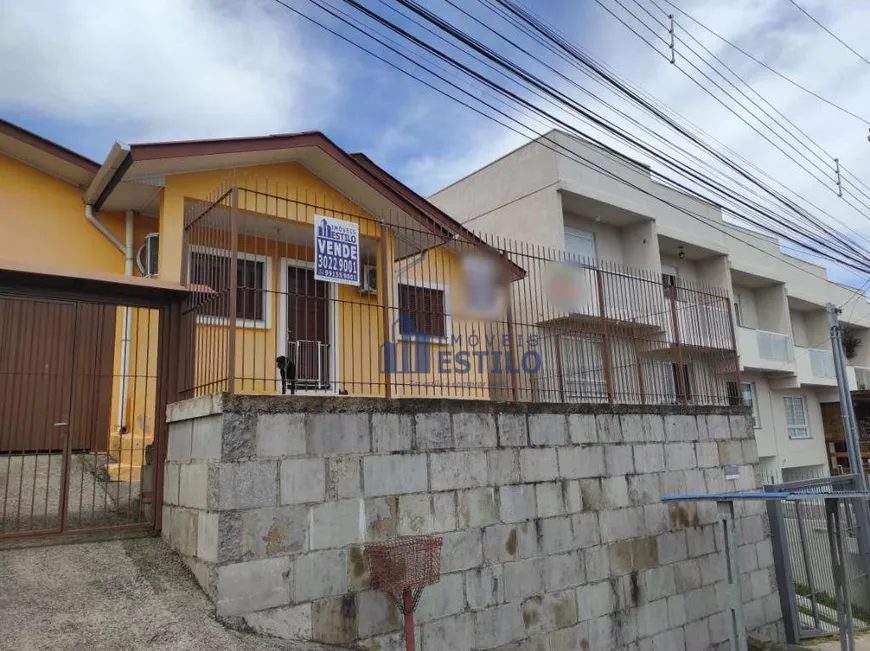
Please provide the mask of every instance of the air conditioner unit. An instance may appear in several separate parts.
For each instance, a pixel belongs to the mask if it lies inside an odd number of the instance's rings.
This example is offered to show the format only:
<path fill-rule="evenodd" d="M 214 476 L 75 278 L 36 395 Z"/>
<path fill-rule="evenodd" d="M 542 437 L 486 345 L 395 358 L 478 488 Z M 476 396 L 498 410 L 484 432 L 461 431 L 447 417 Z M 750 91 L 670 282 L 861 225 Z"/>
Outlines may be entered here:
<path fill-rule="evenodd" d="M 138 250 L 136 259 L 138 268 L 141 274 L 146 277 L 156 277 L 158 274 L 159 233 L 152 233 L 145 236 L 143 245 Z"/>
<path fill-rule="evenodd" d="M 376 267 L 373 265 L 364 265 L 362 268 L 362 273 L 360 287 L 360 293 L 374 294 L 377 293 L 377 276 Z"/>

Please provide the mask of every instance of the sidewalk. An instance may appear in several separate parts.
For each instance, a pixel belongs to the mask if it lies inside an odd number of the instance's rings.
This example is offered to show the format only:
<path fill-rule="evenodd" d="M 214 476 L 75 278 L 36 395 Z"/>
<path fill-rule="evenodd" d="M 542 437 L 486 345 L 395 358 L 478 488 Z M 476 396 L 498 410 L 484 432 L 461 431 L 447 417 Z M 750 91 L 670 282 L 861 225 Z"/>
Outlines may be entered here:
<path fill-rule="evenodd" d="M 67 650 L 71 651 L 123 649 L 127 651 L 149 650 L 270 651 L 327 651 L 332 647 L 283 641 L 229 630 L 213 618 L 213 607 L 187 570 L 159 538 L 152 537 L 88 543 L 44 546 L 0 551 L 0 630 L 0 651 Z"/>

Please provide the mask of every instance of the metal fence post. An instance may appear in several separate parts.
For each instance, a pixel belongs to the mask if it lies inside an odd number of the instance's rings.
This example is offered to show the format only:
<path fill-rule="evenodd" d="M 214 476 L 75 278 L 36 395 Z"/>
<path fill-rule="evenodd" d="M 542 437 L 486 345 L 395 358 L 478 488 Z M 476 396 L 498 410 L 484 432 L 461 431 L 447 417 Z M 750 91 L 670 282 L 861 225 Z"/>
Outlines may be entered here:
<path fill-rule="evenodd" d="M 740 592 L 739 572 L 737 565 L 737 547 L 734 524 L 733 501 L 718 501 L 717 505 L 720 522 L 722 526 L 727 568 L 727 604 L 731 611 L 732 634 L 731 641 L 731 651 L 745 651 L 747 648 L 746 629 L 743 611 L 743 603 Z"/>
<path fill-rule="evenodd" d="M 826 305 L 831 336 L 832 350 L 841 408 L 844 424 L 845 435 L 850 466 L 856 482 L 855 490 L 866 491 L 868 486 L 861 456 L 856 418 L 845 370 L 846 363 L 838 317 L 840 309 L 831 302 Z M 865 569 L 870 573 L 870 511 L 866 498 L 854 501 L 856 523 L 855 528 L 860 553 L 863 559 Z"/>
<path fill-rule="evenodd" d="M 669 289 L 669 299 L 673 326 L 676 361 L 677 368 L 675 374 L 675 387 L 678 394 L 678 401 L 682 404 L 686 404 L 688 398 L 688 394 L 684 372 L 680 331 L 678 318 L 676 310 L 676 285 L 671 285 Z"/>
<path fill-rule="evenodd" d="M 784 526 L 783 506 L 781 500 L 772 500 L 767 502 L 767 508 L 771 534 L 775 571 L 780 599 L 786 637 L 787 642 L 795 644 L 800 641 L 799 615 L 796 602 L 796 598 L 789 547 Z"/>
<path fill-rule="evenodd" d="M 614 400 L 614 389 L 611 352 L 611 344 L 608 330 L 604 286 L 601 269 L 595 269 L 596 280 L 599 303 L 599 313 L 602 332 L 602 354 L 608 403 L 613 404 Z"/>
<path fill-rule="evenodd" d="M 235 393 L 236 341 L 236 330 L 238 279 L 238 196 L 239 192 L 238 187 L 233 187 L 231 194 L 230 232 L 230 263 L 229 267 L 228 326 L 227 363 L 227 393 Z"/>

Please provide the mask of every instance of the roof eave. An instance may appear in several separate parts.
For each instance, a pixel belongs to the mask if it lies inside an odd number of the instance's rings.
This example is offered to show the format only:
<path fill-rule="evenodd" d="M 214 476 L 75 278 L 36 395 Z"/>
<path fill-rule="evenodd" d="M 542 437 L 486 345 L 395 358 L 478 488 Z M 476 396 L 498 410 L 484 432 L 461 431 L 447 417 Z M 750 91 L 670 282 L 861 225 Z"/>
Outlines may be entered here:
<path fill-rule="evenodd" d="M 93 206 L 94 210 L 99 210 L 113 189 L 122 179 L 124 174 L 132 162 L 129 145 L 119 142 L 115 142 L 105 160 L 86 191 L 84 197 L 85 203 Z"/>

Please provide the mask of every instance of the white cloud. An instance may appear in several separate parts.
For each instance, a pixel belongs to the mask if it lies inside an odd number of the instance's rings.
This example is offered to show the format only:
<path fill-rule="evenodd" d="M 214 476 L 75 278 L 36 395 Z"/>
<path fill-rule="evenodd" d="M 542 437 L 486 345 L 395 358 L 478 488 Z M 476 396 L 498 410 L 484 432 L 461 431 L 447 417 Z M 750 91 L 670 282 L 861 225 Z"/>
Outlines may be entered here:
<path fill-rule="evenodd" d="M 287 19 L 288 13 L 261 2 L 230 3 L 213 0 L 29 0 L 0 0 L 0 109 L 37 114 L 51 120 L 91 127 L 108 124 L 118 137 L 134 140 L 249 135 L 308 128 L 315 115 L 321 117 L 337 91 L 336 71 L 324 54 L 311 48 Z"/>

